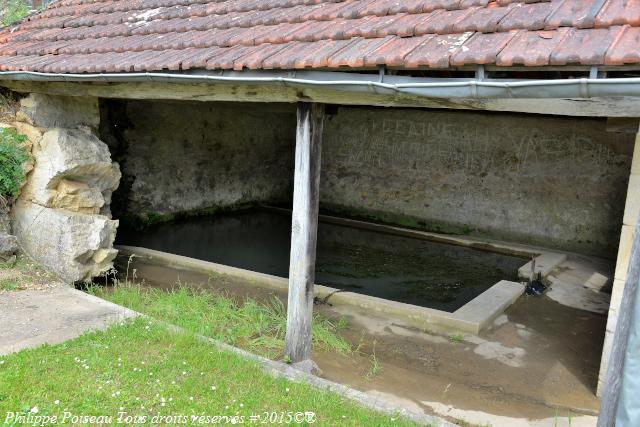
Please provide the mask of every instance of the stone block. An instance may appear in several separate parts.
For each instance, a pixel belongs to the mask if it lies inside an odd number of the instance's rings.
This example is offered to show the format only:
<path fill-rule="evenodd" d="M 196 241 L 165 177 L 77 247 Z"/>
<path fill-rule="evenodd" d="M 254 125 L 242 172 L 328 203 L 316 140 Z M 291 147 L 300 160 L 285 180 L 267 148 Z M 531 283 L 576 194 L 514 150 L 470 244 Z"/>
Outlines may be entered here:
<path fill-rule="evenodd" d="M 518 273 L 520 278 L 532 280 L 532 272 L 533 266 L 535 263 L 535 269 L 534 274 L 545 277 L 560 264 L 566 260 L 567 256 L 563 253 L 545 252 L 535 258 L 535 262 L 531 261 L 519 268 Z"/>
<path fill-rule="evenodd" d="M 618 280 L 625 280 L 629 264 L 632 246 L 635 234 L 635 226 L 627 225 L 623 225 L 620 236 L 615 273 L 614 278 Z"/>
<path fill-rule="evenodd" d="M 623 221 L 624 225 L 636 225 L 640 211 L 640 175 L 630 174 L 626 200 Z"/>
<path fill-rule="evenodd" d="M 635 138 L 634 151 L 631 170 L 631 174 L 640 174 L 640 133 L 638 133 Z"/>
<path fill-rule="evenodd" d="M 597 396 L 600 397 L 603 390 L 607 372 L 609 359 L 611 353 L 613 342 L 613 333 L 609 333 L 608 330 L 605 334 L 605 337 L 603 345 L 603 351 L 602 355 L 597 387 Z"/>
<path fill-rule="evenodd" d="M 609 311 L 610 315 L 609 320 L 611 320 L 611 313 L 615 311 L 617 313 L 621 304 L 622 298 L 624 294 L 625 280 L 615 279 L 613 285 L 611 296 Z M 610 326 L 615 327 L 615 324 L 609 325 L 610 322 L 608 322 L 608 327 Z"/>
<path fill-rule="evenodd" d="M 69 283 L 89 280 L 110 269 L 117 252 L 112 246 L 115 238 L 118 221 L 99 215 L 92 215 L 45 207 L 25 201 L 18 201 L 12 211 L 14 231 L 19 240 L 23 250 L 33 258 L 57 274 L 60 278 Z"/>
<path fill-rule="evenodd" d="M 87 126 L 93 129 L 97 129 L 100 117 L 98 102 L 98 98 L 88 97 L 58 96 L 32 93 L 20 101 L 20 109 L 15 117 L 19 120 L 39 127 L 50 128 L 58 127 L 69 128 L 75 128 L 81 126 Z"/>

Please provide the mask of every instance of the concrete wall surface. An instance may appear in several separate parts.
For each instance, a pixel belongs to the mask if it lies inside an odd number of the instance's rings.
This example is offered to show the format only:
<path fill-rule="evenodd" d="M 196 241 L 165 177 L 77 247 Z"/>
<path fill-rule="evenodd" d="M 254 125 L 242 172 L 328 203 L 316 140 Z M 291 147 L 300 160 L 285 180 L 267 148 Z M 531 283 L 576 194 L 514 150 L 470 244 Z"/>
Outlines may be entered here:
<path fill-rule="evenodd" d="M 337 114 L 325 118 L 321 203 L 332 209 L 441 231 L 486 235 L 496 238 L 598 255 L 613 259 L 616 255 L 635 136 L 628 134 L 608 132 L 605 119 L 555 118 L 542 116 L 398 109 L 350 108 L 338 108 Z"/>
<path fill-rule="evenodd" d="M 272 105 L 267 108 L 260 104 L 182 102 L 102 101 L 101 106 L 101 134 L 121 164 L 124 182 L 114 197 L 114 217 L 143 214 L 158 214 L 162 215 L 213 208 L 227 208 L 246 203 L 289 200 L 292 190 L 295 141 L 295 107 L 291 105 Z"/>

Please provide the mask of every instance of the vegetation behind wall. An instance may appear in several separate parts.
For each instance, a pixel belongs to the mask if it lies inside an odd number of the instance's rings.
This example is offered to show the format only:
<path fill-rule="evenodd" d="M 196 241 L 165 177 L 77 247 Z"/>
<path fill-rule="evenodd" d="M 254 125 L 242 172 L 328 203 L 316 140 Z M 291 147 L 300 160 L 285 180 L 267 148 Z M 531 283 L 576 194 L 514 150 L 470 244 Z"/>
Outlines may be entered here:
<path fill-rule="evenodd" d="M 23 164 L 29 161 L 31 157 L 27 147 L 24 143 L 27 139 L 27 136 L 18 133 L 15 128 L 0 128 L 0 196 L 5 202 L 12 201 L 19 195 L 20 189 L 25 181 L 26 173 Z"/>
<path fill-rule="evenodd" d="M 32 7 L 32 2 L 25 0 L 0 0 L 0 13 L 2 17 L 2 26 L 9 26 L 23 19 L 30 11 Z"/>

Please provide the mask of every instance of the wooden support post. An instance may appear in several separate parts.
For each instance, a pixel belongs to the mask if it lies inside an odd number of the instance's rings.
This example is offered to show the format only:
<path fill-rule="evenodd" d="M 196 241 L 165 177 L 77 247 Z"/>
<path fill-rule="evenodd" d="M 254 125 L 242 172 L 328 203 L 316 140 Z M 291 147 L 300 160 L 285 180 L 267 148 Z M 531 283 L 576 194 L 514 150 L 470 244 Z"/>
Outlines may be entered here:
<path fill-rule="evenodd" d="M 312 333 L 311 329 L 313 305 L 318 214 L 321 153 L 324 108 L 323 104 L 300 102 L 297 108 L 297 120 L 294 185 L 288 300 L 287 328 L 285 342 L 285 357 L 292 363 L 302 362 L 309 359 L 311 349 Z"/>
<path fill-rule="evenodd" d="M 606 378 L 603 390 L 597 427 L 614 427 L 618 406 L 625 365 L 625 360 L 631 327 L 633 322 L 638 284 L 640 277 L 640 219 L 636 225 L 634 238 L 624 290 L 624 296 L 621 300 L 611 354 L 610 354 Z"/>

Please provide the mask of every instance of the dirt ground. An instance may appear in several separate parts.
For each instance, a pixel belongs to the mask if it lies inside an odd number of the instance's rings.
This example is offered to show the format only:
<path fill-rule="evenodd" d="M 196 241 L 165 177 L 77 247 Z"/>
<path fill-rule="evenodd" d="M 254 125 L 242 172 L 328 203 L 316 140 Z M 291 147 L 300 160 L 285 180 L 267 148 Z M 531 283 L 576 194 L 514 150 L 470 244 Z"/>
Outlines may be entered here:
<path fill-rule="evenodd" d="M 44 290 L 56 288 L 65 285 L 62 282 L 44 268 L 36 263 L 26 256 L 21 254 L 13 262 L 5 263 L 0 263 L 0 294 L 16 290 Z"/>
<path fill-rule="evenodd" d="M 595 390 L 606 321 L 606 316 L 564 306 L 546 297 L 529 297 L 523 296 L 480 335 L 431 333 L 419 331 L 374 314 L 350 308 L 319 305 L 314 309 L 330 317 L 346 316 L 350 320 L 345 336 L 358 351 L 347 356 L 323 352 L 314 353 L 313 358 L 322 370 L 325 378 L 371 393 L 394 399 L 409 407 L 448 418 L 462 425 L 592 425 L 599 405 Z M 250 296 L 257 299 L 285 297 L 226 276 L 211 278 L 203 274 L 137 263 L 135 275 L 151 286 L 170 287 L 177 281 L 201 288 L 222 291 L 239 298 Z"/>

